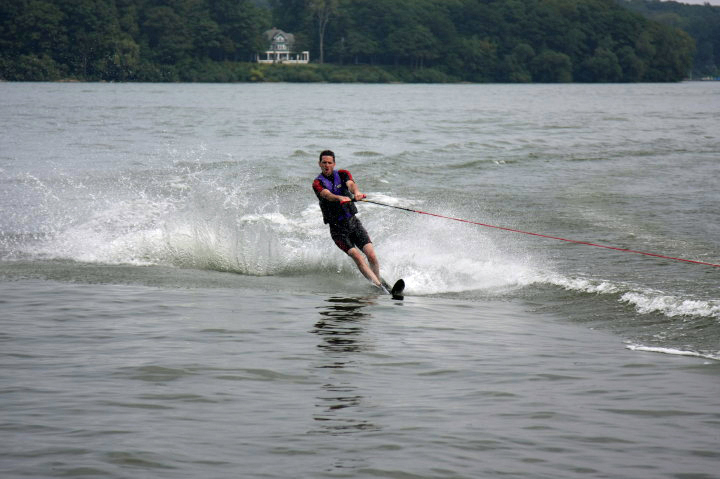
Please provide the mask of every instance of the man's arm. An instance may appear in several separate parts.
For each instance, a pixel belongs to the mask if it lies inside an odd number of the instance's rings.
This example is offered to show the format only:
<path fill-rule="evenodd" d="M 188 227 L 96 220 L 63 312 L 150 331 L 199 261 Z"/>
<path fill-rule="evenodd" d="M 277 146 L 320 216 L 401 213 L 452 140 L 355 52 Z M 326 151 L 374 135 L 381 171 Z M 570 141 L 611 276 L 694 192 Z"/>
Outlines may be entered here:
<path fill-rule="evenodd" d="M 318 197 L 318 198 L 326 200 L 326 201 L 343 203 L 351 201 L 351 199 L 345 196 L 336 195 L 326 188 L 320 180 L 316 179 L 313 183 L 313 189 Z"/>
<path fill-rule="evenodd" d="M 349 197 L 336 195 L 331 192 L 327 189 L 323 189 L 319 194 L 319 196 L 326 200 L 334 202 L 338 202 L 342 203 L 349 202 L 352 200 Z"/>
<path fill-rule="evenodd" d="M 355 200 L 359 200 L 364 198 L 367 196 L 363 194 L 362 194 L 354 181 L 355 180 L 349 179 L 346 183 L 346 185 L 348 189 L 354 196 Z"/>

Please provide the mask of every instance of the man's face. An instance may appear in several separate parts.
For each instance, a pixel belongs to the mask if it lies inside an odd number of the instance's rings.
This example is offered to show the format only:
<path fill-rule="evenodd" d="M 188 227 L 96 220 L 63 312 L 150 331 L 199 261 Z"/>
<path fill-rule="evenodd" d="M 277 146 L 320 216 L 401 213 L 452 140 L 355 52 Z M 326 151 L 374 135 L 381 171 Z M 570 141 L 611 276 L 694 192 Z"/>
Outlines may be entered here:
<path fill-rule="evenodd" d="M 332 174 L 335 164 L 335 159 L 331 156 L 322 156 L 319 162 L 320 167 L 323 175 L 328 176 Z"/>

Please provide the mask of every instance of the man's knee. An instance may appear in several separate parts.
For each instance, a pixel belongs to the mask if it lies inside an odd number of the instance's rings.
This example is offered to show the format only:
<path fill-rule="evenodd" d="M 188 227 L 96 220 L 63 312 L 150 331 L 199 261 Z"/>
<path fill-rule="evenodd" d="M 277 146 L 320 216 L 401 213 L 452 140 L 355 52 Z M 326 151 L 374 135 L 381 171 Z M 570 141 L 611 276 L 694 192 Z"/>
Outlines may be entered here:
<path fill-rule="evenodd" d="M 368 259 L 369 263 L 376 263 L 378 262 L 376 254 L 372 245 L 372 243 L 369 243 L 364 246 L 363 251 Z"/>
<path fill-rule="evenodd" d="M 363 260 L 361 252 L 355 247 L 349 249 L 346 253 L 349 256 L 356 262 L 359 262 Z"/>

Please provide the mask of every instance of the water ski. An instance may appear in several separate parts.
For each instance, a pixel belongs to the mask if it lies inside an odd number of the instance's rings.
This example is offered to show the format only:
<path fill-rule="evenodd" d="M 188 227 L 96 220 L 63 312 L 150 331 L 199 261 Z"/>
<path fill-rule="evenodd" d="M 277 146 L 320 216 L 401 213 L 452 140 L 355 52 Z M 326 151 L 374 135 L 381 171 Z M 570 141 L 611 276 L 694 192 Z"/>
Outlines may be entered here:
<path fill-rule="evenodd" d="M 393 299 L 403 299 L 403 292 L 405 287 L 405 283 L 403 279 L 399 279 L 393 286 L 391 290 L 390 291 L 391 296 L 392 294 Z"/>
<path fill-rule="evenodd" d="M 381 277 L 382 288 L 383 286 L 384 291 L 391 295 L 395 299 L 403 299 L 403 292 L 405 287 L 405 283 L 403 279 L 399 279 L 391 288 L 389 284 L 383 279 Z"/>

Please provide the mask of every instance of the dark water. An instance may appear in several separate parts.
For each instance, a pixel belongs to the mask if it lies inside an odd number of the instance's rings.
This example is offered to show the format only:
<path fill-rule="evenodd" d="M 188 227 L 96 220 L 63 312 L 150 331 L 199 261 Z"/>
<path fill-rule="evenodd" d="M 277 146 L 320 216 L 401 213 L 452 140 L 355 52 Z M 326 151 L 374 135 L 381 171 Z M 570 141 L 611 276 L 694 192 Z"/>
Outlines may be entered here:
<path fill-rule="evenodd" d="M 684 477 L 717 477 L 720 392 L 720 268 L 562 242 L 368 204 L 360 205 L 361 217 L 373 238 L 387 279 L 406 278 L 408 296 L 401 302 L 377 294 L 331 243 L 310 188 L 319 150 L 332 147 L 369 197 L 385 203 L 486 224 L 716 264 L 720 262 L 718 173 L 720 87 L 712 82 L 671 85 L 216 85 L 0 84 L 2 139 L 0 146 L 0 403 L 3 409 L 0 472 L 3 477 Z"/>

